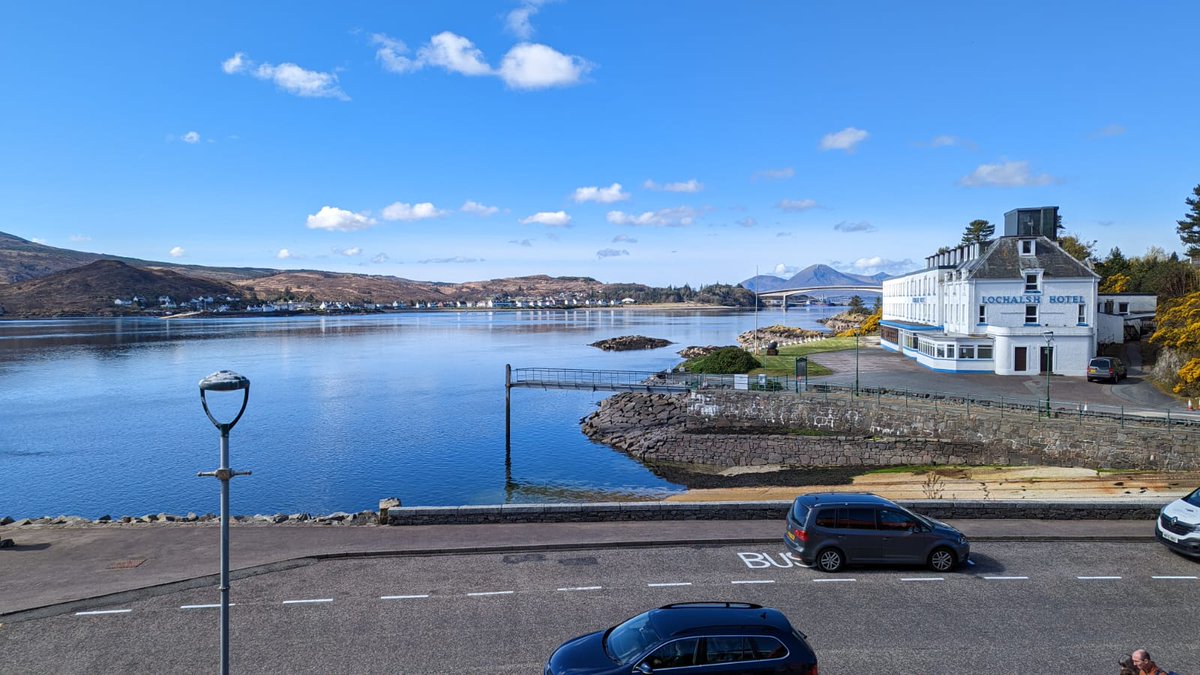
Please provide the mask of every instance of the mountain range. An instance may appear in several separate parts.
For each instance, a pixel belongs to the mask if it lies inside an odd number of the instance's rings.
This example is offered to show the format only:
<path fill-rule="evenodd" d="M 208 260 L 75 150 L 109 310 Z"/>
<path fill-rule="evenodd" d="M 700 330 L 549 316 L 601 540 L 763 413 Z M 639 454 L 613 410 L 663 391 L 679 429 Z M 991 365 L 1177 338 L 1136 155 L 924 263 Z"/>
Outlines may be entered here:
<path fill-rule="evenodd" d="M 827 265 L 821 264 L 813 264 L 801 270 L 787 279 L 773 275 L 757 275 L 739 283 L 742 287 L 758 292 L 768 292 L 782 289 L 836 286 L 878 286 L 880 282 L 892 276 L 882 272 L 874 275 L 863 275 L 841 272 Z"/>

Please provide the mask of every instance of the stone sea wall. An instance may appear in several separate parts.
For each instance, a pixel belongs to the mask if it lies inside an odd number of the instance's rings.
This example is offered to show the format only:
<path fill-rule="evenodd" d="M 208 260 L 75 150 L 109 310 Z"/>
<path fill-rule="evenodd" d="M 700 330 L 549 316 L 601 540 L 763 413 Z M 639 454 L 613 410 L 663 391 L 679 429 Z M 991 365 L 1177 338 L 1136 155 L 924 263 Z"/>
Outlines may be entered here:
<path fill-rule="evenodd" d="M 1200 468 L 1200 434 L 1167 428 L 1121 427 L 1118 423 L 1070 416 L 1046 418 L 1033 411 L 1004 410 L 882 398 L 740 391 L 703 391 L 686 394 L 619 394 L 603 401 L 597 411 L 583 422 L 583 433 L 645 462 L 674 462 L 726 467 L 773 465 L 804 467 L 908 465 L 912 464 L 1039 465 L 1158 470 L 1195 470 Z"/>

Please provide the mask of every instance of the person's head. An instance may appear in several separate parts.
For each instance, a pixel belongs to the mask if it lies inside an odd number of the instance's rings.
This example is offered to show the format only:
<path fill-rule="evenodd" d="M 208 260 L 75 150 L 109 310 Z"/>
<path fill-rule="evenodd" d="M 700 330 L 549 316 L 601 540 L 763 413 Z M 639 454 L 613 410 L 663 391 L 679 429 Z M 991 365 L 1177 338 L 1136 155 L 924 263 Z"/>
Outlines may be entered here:
<path fill-rule="evenodd" d="M 1133 652 L 1131 656 L 1134 666 L 1145 673 L 1155 666 L 1147 650 L 1143 649 L 1140 649 Z"/>

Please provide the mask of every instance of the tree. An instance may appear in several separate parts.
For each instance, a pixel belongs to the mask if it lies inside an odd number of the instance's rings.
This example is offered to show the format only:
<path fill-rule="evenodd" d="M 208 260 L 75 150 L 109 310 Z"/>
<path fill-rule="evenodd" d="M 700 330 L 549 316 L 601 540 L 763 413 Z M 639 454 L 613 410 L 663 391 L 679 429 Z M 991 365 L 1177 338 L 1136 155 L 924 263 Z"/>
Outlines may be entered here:
<path fill-rule="evenodd" d="M 867 313 L 862 299 L 859 295 L 853 295 L 848 302 L 849 312 L 856 313 Z"/>
<path fill-rule="evenodd" d="M 1172 389 L 1178 394 L 1200 394 L 1200 292 L 1193 292 L 1173 302 L 1160 304 L 1156 314 L 1157 329 L 1151 337 L 1151 341 L 1178 352 L 1182 360 L 1187 359 L 1177 373 L 1178 380 Z"/>
<path fill-rule="evenodd" d="M 1081 239 L 1078 235 L 1072 234 L 1063 234 L 1058 239 L 1059 246 L 1070 255 L 1076 259 L 1082 262 L 1094 261 L 1094 250 L 1097 242 L 1095 240 L 1088 242 Z"/>
<path fill-rule="evenodd" d="M 1185 253 L 1190 257 L 1194 258 L 1200 255 L 1200 184 L 1193 189 L 1193 197 L 1186 198 L 1185 202 L 1191 210 L 1185 215 L 1184 219 L 1177 221 L 1177 231 L 1185 248 Z"/>
<path fill-rule="evenodd" d="M 1104 278 L 1099 285 L 1099 293 L 1104 294 L 1116 294 L 1128 292 L 1130 277 L 1119 272 L 1110 276 Z"/>
<path fill-rule="evenodd" d="M 984 242 L 991 239 L 995 233 L 995 226 L 986 220 L 981 219 L 977 219 L 970 222 L 966 227 L 960 244 L 968 244 Z"/>

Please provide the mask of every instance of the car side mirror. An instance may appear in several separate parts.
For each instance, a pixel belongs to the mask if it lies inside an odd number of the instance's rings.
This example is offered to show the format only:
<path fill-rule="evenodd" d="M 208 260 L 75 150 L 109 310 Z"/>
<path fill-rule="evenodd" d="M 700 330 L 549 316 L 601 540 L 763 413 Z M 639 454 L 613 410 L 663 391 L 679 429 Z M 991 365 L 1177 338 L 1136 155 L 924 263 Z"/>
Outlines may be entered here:
<path fill-rule="evenodd" d="M 647 675 L 653 672 L 653 670 L 647 662 L 643 661 L 636 666 L 637 672 Z"/>

